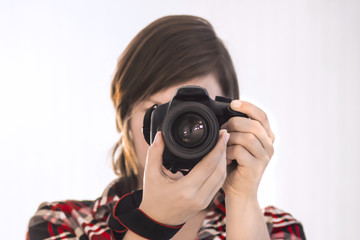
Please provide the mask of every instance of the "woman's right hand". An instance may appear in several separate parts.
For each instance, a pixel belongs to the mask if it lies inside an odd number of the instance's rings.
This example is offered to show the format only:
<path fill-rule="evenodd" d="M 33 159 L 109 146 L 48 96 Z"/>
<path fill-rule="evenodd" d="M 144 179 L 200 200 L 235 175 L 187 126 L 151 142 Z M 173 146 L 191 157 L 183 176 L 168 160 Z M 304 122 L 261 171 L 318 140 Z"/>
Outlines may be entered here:
<path fill-rule="evenodd" d="M 175 226 L 182 224 L 198 213 L 209 205 L 215 195 L 222 186 L 226 178 L 226 170 L 227 166 L 226 159 L 226 148 L 229 135 L 226 130 L 220 130 L 219 140 L 213 150 L 204 157 L 186 176 L 176 180 L 169 177 L 162 169 L 162 156 L 164 148 L 164 144 L 161 132 L 157 132 L 154 143 L 148 149 L 144 173 L 143 190 L 143 200 L 138 208 L 154 220 L 163 224 Z"/>

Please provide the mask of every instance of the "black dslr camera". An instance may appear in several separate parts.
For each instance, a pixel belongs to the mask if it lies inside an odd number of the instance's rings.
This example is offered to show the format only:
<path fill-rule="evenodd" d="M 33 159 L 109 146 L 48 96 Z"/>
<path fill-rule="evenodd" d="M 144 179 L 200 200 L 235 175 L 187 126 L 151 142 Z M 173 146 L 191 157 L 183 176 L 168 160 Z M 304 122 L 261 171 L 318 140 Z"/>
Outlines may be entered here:
<path fill-rule="evenodd" d="M 158 130 L 160 130 L 163 136 L 165 147 L 163 154 L 163 165 L 168 169 L 174 173 L 180 171 L 185 175 L 208 153 L 211 151 L 218 141 L 220 126 L 233 117 L 237 116 L 249 118 L 246 114 L 234 111 L 230 109 L 231 98 L 217 96 L 215 101 L 210 98 L 206 89 L 198 86 L 185 86 L 178 89 L 175 95 L 171 101 L 161 105 L 156 104 L 147 110 L 143 122 L 143 135 L 148 144 L 151 145 Z"/>

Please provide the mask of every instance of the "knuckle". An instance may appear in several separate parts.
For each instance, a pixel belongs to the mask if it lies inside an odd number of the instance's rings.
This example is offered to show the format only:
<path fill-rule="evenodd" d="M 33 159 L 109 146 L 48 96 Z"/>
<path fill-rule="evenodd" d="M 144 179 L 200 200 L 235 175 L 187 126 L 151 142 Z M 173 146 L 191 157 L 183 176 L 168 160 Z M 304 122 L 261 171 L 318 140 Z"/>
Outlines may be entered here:
<path fill-rule="evenodd" d="M 200 210 L 203 208 L 204 203 L 201 201 L 197 199 L 196 199 L 192 201 L 192 205 L 191 203 L 193 209 Z"/>
<path fill-rule="evenodd" d="M 271 144 L 270 152 L 270 156 L 273 156 L 274 152 L 274 148 Z"/>
<path fill-rule="evenodd" d="M 213 198 L 209 197 L 210 198 L 205 201 L 204 202 L 201 207 L 201 211 L 202 210 L 206 209 L 209 205 L 211 203 L 212 199 Z"/>
<path fill-rule="evenodd" d="M 266 113 L 262 111 L 261 114 L 261 116 L 262 120 L 266 122 L 267 120 L 268 122 L 268 117 Z"/>
<path fill-rule="evenodd" d="M 212 202 L 212 198 L 209 197 L 206 201 L 204 201 L 202 208 L 202 210 L 206 209 L 210 204 Z"/>
<path fill-rule="evenodd" d="M 239 119 L 240 121 L 241 117 L 232 117 L 228 120 L 227 124 L 228 122 L 228 130 L 235 130 L 239 124 Z"/>
<path fill-rule="evenodd" d="M 200 209 L 200 211 L 206 208 L 206 201 L 205 200 L 203 201 L 197 201 L 195 207 L 195 208 L 198 212 Z"/>
<path fill-rule="evenodd" d="M 268 148 L 267 152 L 268 151 L 270 155 L 270 157 L 273 156 L 274 152 L 274 146 L 272 140 L 272 138 L 268 138 L 268 145 L 267 150 Z"/>
<path fill-rule="evenodd" d="M 257 131 L 255 132 L 260 132 L 262 127 L 261 123 L 258 121 L 252 121 L 253 123 L 252 122 L 253 126 L 253 128 Z"/>
<path fill-rule="evenodd" d="M 247 139 L 249 142 L 253 142 L 257 140 L 255 135 L 251 133 L 248 133 L 247 135 Z"/>

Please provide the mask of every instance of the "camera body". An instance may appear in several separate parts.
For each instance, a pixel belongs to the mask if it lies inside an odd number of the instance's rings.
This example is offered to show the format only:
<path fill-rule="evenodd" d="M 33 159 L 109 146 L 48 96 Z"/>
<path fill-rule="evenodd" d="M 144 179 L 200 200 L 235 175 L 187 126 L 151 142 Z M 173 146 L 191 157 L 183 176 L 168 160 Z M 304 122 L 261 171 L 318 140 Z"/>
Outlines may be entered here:
<path fill-rule="evenodd" d="M 232 117 L 244 117 L 249 118 L 246 114 L 234 111 L 230 109 L 230 103 L 233 99 L 219 96 L 214 100 L 210 98 L 206 89 L 198 86 L 185 86 L 178 89 L 172 100 L 164 104 L 151 106 L 146 112 L 143 123 L 143 135 L 148 144 L 151 145 L 157 132 L 161 130 L 165 145 L 163 156 L 163 165 L 168 169 L 174 173 L 180 171 L 185 175 L 207 154 L 213 149 L 218 140 L 220 127 Z"/>

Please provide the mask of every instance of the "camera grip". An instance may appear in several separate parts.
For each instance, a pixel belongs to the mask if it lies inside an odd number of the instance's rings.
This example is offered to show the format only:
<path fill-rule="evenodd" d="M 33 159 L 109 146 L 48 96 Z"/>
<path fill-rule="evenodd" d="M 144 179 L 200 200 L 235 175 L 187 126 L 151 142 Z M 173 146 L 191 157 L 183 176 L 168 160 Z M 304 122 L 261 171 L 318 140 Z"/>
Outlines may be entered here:
<path fill-rule="evenodd" d="M 226 122 L 231 118 L 234 117 L 241 117 L 248 118 L 250 117 L 246 114 L 241 112 L 235 111 L 234 111 L 230 108 L 230 104 L 228 104 L 228 105 L 224 110 L 222 114 L 217 116 L 219 122 L 219 126 L 223 125 Z"/>

